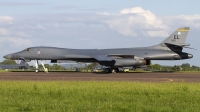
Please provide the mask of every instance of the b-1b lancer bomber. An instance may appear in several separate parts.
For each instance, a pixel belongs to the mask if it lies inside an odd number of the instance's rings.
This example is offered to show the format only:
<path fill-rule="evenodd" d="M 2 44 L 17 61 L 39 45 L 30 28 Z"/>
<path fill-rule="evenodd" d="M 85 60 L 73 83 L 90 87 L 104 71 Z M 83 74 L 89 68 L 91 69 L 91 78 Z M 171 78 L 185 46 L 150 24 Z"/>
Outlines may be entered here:
<path fill-rule="evenodd" d="M 44 70 L 48 71 L 47 70 L 44 66 L 42 60 L 51 60 L 52 63 L 56 63 L 60 60 L 80 62 L 85 62 L 89 63 L 96 62 L 100 64 L 100 65 L 107 66 L 106 70 L 104 71 L 108 73 L 111 72 L 118 72 L 120 67 L 127 67 L 131 66 L 135 67 L 138 66 L 149 65 L 151 62 L 151 60 L 178 60 L 189 59 L 193 57 L 193 55 L 188 53 L 182 52 L 183 48 L 189 48 L 189 44 L 185 43 L 186 38 L 189 30 L 189 27 L 184 27 L 178 29 L 162 42 L 160 44 L 148 47 L 126 48 L 104 49 L 70 49 L 66 48 L 46 47 L 31 47 L 19 52 L 9 54 L 5 56 L 4 57 L 4 58 L 11 59 L 16 59 L 29 61 L 34 60 L 34 61 L 36 65 L 36 72 L 38 72 L 38 60 L 41 60 Z"/>

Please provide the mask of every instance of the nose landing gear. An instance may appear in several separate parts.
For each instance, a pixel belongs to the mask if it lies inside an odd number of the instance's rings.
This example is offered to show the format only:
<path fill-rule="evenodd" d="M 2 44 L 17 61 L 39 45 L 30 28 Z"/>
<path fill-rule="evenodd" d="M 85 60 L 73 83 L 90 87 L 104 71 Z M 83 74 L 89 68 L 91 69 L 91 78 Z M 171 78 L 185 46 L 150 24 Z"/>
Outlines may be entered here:
<path fill-rule="evenodd" d="M 35 72 L 38 73 L 39 73 L 39 68 L 38 63 L 39 65 L 38 60 L 33 60 L 33 61 L 35 64 L 36 69 Z M 44 64 L 43 60 L 40 60 L 41 63 L 45 72 L 48 73 L 48 69 L 44 66 Z"/>

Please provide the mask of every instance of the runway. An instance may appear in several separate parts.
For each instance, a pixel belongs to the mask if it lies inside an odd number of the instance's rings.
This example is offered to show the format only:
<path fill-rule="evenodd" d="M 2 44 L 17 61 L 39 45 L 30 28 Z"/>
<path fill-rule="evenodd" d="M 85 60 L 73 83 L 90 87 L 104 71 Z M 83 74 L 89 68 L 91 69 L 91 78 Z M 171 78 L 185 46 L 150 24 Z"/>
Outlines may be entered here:
<path fill-rule="evenodd" d="M 30 72 L 3 72 L 5 73 L 0 73 L 0 80 L 15 80 L 34 81 L 70 81 L 68 80 L 75 81 L 129 81 L 148 82 L 200 82 L 200 73 L 115 73 L 111 74 L 99 73 L 90 73 L 70 72 L 54 72 L 46 73 L 42 72 L 38 73 Z"/>

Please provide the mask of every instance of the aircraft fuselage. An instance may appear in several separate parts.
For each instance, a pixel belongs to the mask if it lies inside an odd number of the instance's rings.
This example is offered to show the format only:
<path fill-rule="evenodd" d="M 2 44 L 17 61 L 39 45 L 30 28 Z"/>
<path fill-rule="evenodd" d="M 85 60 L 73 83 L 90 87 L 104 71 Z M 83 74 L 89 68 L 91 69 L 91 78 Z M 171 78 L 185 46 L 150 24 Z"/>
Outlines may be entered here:
<path fill-rule="evenodd" d="M 10 57 L 10 59 L 20 59 L 37 60 L 91 60 L 92 62 L 94 61 L 96 62 L 93 56 L 97 56 L 113 54 L 119 55 L 118 54 L 130 55 L 134 55 L 138 57 L 150 60 L 176 60 L 187 59 L 192 58 L 192 55 L 187 53 L 182 52 L 178 52 L 172 51 L 167 48 L 149 47 L 128 48 L 112 49 L 68 49 L 64 48 L 48 47 L 34 47 L 30 48 L 26 51 L 21 51 L 16 53 L 10 54 L 6 57 Z"/>

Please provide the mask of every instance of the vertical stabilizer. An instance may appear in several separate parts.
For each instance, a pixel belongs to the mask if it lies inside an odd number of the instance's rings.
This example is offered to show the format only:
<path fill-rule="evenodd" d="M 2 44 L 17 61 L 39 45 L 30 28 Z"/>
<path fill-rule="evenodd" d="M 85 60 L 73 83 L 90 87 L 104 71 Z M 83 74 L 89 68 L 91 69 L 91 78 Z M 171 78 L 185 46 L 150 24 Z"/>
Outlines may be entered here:
<path fill-rule="evenodd" d="M 160 44 L 166 44 L 164 43 L 171 44 L 176 44 L 174 45 L 184 44 L 188 33 L 190 28 L 188 27 L 181 27 L 183 28 L 179 28 L 166 39 Z"/>
<path fill-rule="evenodd" d="M 185 41 L 190 28 L 188 27 L 181 27 L 183 28 L 179 28 L 167 38 L 161 43 L 158 45 L 162 47 L 167 47 L 174 51 L 182 51 L 183 47 L 185 46 L 189 46 L 189 44 L 186 44 Z"/>

